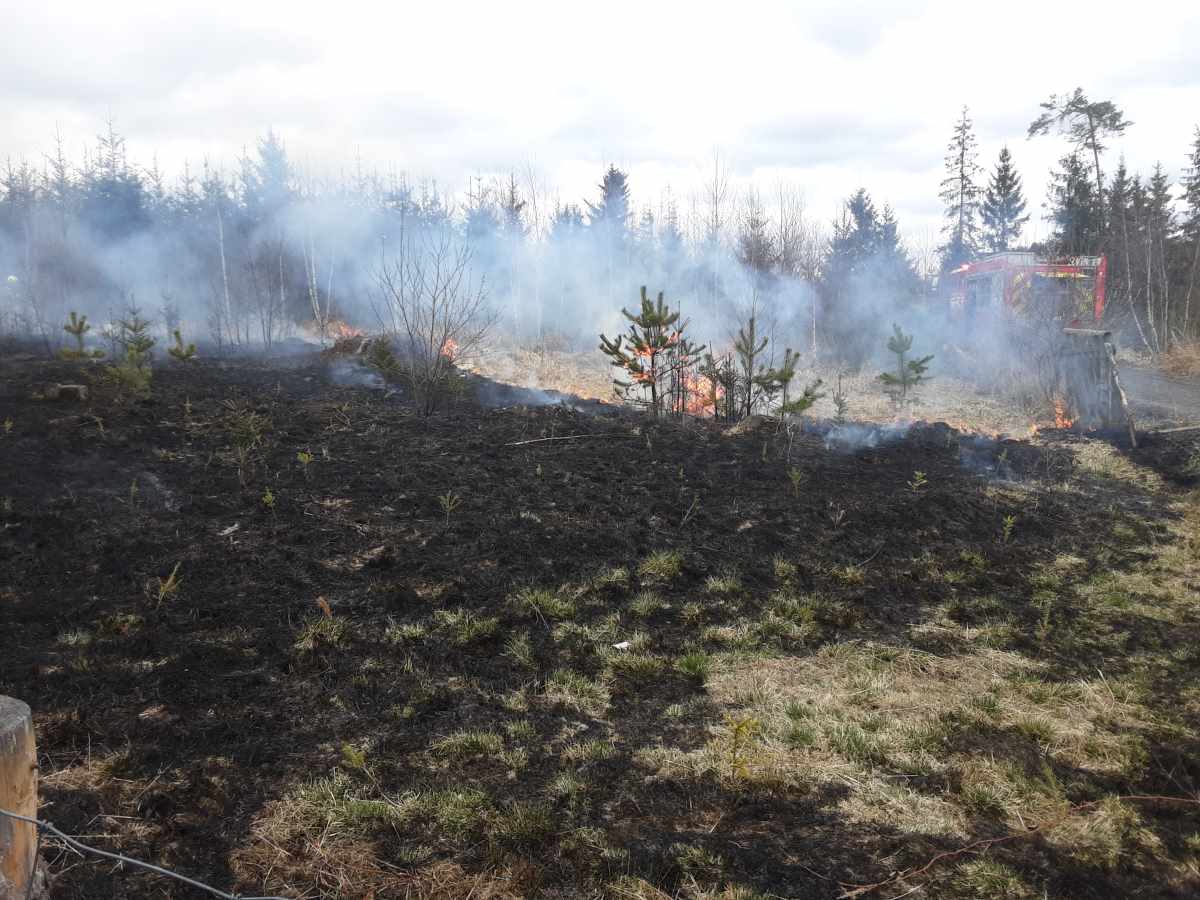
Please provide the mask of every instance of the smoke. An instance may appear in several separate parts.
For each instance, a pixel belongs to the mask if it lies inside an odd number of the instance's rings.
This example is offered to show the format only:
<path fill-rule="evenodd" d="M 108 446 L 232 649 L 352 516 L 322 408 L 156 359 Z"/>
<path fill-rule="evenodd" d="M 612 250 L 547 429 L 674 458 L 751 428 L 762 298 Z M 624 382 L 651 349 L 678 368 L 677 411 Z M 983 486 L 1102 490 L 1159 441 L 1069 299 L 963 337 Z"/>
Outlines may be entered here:
<path fill-rule="evenodd" d="M 158 190 L 144 171 L 120 159 L 52 191 L 31 168 L 25 194 L 9 178 L 0 212 L 0 330 L 38 337 L 52 348 L 63 340 L 62 323 L 70 310 L 88 314 L 93 324 L 90 341 L 101 343 L 104 326 L 123 316 L 132 303 L 156 323 L 161 347 L 176 325 L 206 353 L 271 350 L 330 342 L 329 320 L 371 332 L 395 327 L 377 276 L 400 252 L 450 238 L 469 252 L 469 282 L 486 288 L 487 306 L 497 319 L 492 339 L 522 345 L 551 341 L 564 348 L 594 352 L 600 332 L 612 336 L 627 328 L 621 309 L 634 309 L 642 284 L 678 310 L 692 340 L 717 353 L 729 351 L 738 327 L 752 315 L 769 342 L 765 363 L 776 362 L 786 346 L 798 350 L 810 365 L 821 355 L 877 371 L 895 364 L 884 346 L 893 321 L 915 336 L 913 355 L 935 354 L 934 371 L 958 360 L 987 369 L 1011 354 L 1007 339 L 979 344 L 916 277 L 889 212 L 876 212 L 864 192 L 853 197 L 830 239 L 810 220 L 782 205 L 774 220 L 754 198 L 749 213 L 699 205 L 686 221 L 672 201 L 634 208 L 623 181 L 614 188 L 609 178 L 586 214 L 578 203 L 550 203 L 514 180 L 474 183 L 459 198 L 430 182 L 360 177 L 333 184 L 301 184 L 276 137 L 267 135 L 234 179 L 206 169 L 199 178 L 184 173 L 170 188 Z M 986 346 L 991 356 L 966 359 L 955 348 Z"/>
<path fill-rule="evenodd" d="M 835 426 L 826 433 L 824 443 L 826 449 L 844 453 L 854 452 L 864 449 L 872 449 L 899 441 L 906 437 L 912 427 L 912 423 L 898 422 L 881 425 L 854 423 L 846 423 Z"/>
<path fill-rule="evenodd" d="M 357 387 L 372 390 L 388 390 L 388 386 L 385 380 L 378 372 L 359 362 L 348 360 L 337 360 L 328 369 L 329 378 L 336 385 L 346 387 Z M 398 391 L 394 387 L 391 391 Z"/>

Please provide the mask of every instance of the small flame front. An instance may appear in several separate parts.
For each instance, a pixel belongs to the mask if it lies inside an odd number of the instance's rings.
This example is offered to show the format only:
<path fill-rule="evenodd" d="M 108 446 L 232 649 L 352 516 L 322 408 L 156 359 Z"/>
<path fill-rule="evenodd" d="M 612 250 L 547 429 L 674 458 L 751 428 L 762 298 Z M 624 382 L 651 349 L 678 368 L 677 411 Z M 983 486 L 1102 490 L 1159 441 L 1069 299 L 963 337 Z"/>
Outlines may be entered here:
<path fill-rule="evenodd" d="M 1074 419 L 1070 416 L 1068 405 L 1065 399 L 1061 397 L 1056 397 L 1054 401 L 1055 428 L 1067 429 L 1072 427 L 1074 423 Z"/>

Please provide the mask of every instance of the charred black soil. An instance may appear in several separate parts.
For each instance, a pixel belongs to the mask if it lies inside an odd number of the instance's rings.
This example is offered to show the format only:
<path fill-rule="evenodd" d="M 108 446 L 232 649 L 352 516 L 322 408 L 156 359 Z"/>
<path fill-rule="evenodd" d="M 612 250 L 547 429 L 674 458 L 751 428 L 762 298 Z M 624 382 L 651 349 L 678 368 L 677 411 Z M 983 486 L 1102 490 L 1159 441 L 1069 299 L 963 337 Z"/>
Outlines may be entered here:
<path fill-rule="evenodd" d="M 1200 814 L 1193 805 L 1115 800 L 1119 795 L 1197 796 L 1198 513 L 1188 477 L 1200 457 L 1184 437 L 1131 452 L 1091 439 L 987 440 L 930 424 L 865 445 L 828 442 L 822 428 L 786 434 L 769 422 L 733 435 L 708 422 L 658 423 L 593 406 L 480 407 L 466 399 L 424 420 L 393 395 L 337 384 L 317 359 L 279 365 L 198 363 L 157 369 L 149 401 L 61 403 L 32 398 L 45 382 L 85 380 L 78 367 L 17 357 L 0 362 L 0 689 L 34 707 L 43 776 L 43 817 L 101 846 L 181 870 L 225 889 L 303 897 L 435 896 L 828 897 L 924 863 L 940 852 L 1063 818 L 1066 823 L 891 883 L 879 897 L 924 885 L 925 896 L 1195 896 Z M 186 896 L 162 879 L 46 852 L 58 898 Z"/>

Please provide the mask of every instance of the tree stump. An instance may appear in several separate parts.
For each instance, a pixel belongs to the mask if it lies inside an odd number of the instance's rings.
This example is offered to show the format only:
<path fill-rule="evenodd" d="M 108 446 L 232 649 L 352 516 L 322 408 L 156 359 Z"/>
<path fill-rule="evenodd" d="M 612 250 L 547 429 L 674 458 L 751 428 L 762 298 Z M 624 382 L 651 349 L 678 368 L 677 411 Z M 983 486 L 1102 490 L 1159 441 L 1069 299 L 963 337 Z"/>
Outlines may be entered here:
<path fill-rule="evenodd" d="M 32 715 L 28 705 L 15 699 L 0 695 L 0 809 L 35 818 L 37 811 L 37 772 Z M 25 900 L 32 882 L 37 879 L 36 828 L 31 824 L 0 816 L 0 900 Z"/>

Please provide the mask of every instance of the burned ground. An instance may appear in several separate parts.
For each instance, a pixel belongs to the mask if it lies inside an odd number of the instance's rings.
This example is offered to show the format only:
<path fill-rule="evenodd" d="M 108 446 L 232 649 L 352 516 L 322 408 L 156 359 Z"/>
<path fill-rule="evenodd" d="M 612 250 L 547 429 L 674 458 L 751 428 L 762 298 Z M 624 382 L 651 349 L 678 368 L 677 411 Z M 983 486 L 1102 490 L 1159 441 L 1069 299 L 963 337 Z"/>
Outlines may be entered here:
<path fill-rule="evenodd" d="M 1193 896 L 1200 887 L 1200 811 L 1190 804 L 1116 799 L 1127 794 L 1195 797 L 1199 786 L 1196 587 L 1200 513 L 1187 485 L 1200 457 L 1184 437 L 1134 451 L 1068 435 L 999 442 L 927 425 L 869 447 L 829 446 L 820 428 L 787 437 L 769 424 L 731 436 L 710 423 L 673 424 L 556 406 L 480 409 L 467 400 L 426 421 L 385 393 L 338 385 L 318 360 L 276 365 L 199 363 L 156 370 L 151 400 L 62 405 L 30 398 L 45 381 L 80 381 L 79 368 L 16 358 L 0 363 L 0 559 L 0 690 L 34 706 L 43 774 L 43 817 L 98 844 L 239 890 L 300 896 L 834 897 L 973 842 L 1062 822 L 888 885 L 880 897 L 922 886 L 926 896 Z M 158 878 L 50 855 L 58 897 L 182 897 Z"/>

